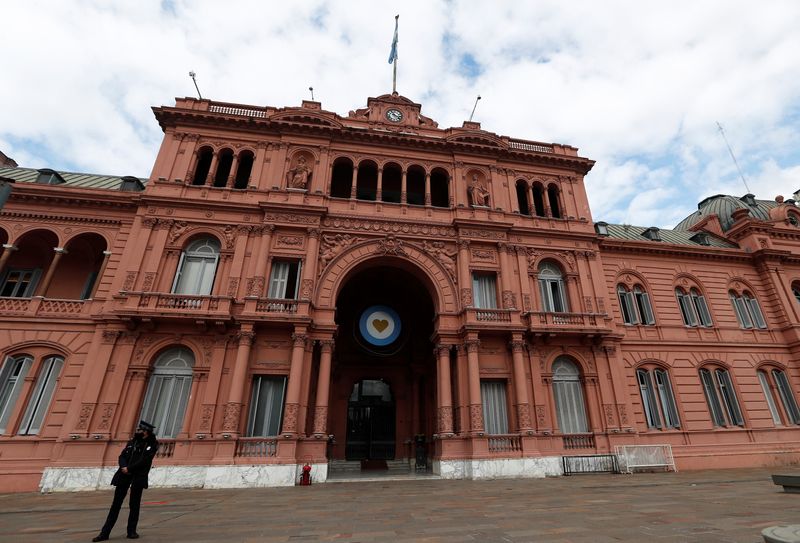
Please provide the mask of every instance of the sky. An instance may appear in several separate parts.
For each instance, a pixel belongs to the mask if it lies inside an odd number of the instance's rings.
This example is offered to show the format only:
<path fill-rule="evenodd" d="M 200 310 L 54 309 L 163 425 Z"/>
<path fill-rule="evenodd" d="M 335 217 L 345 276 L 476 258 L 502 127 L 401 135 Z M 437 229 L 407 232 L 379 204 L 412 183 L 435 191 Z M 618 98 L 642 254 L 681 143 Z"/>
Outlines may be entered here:
<path fill-rule="evenodd" d="M 477 95 L 482 96 L 474 116 L 484 130 L 521 139 L 569 144 L 597 163 L 585 179 L 594 220 L 669 228 L 696 209 L 698 201 L 713 194 L 746 194 L 745 182 L 758 198 L 790 197 L 800 186 L 800 6 L 797 0 L 545 1 L 280 1 L 147 0 L 125 1 L 73 0 L 4 0 L 0 42 L 0 150 L 23 166 L 67 171 L 148 177 L 163 135 L 150 109 L 196 93 L 188 72 L 193 70 L 205 99 L 256 105 L 295 106 L 310 98 L 309 85 L 324 109 L 343 115 L 366 104 L 367 97 L 391 92 L 392 66 L 387 62 L 394 28 L 394 15 L 399 14 L 398 92 L 423 105 L 423 112 L 443 128 L 461 125 L 469 116 Z M 715 123 L 720 122 L 744 176 L 743 180 Z"/>

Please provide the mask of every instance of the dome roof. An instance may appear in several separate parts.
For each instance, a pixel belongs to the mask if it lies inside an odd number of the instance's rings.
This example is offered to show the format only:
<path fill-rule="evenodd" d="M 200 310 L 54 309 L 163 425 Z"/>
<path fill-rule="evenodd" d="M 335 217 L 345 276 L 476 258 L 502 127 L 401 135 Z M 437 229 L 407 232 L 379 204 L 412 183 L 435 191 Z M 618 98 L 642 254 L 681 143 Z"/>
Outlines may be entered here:
<path fill-rule="evenodd" d="M 769 220 L 769 210 L 777 205 L 776 201 L 756 200 L 754 195 L 750 194 L 740 197 L 718 194 L 705 199 L 698 204 L 698 210 L 691 214 L 676 225 L 675 230 L 688 230 L 695 224 L 711 215 L 716 214 L 724 231 L 729 230 L 734 221 L 732 215 L 735 210 L 744 208 L 749 209 L 751 217 L 762 220 Z"/>

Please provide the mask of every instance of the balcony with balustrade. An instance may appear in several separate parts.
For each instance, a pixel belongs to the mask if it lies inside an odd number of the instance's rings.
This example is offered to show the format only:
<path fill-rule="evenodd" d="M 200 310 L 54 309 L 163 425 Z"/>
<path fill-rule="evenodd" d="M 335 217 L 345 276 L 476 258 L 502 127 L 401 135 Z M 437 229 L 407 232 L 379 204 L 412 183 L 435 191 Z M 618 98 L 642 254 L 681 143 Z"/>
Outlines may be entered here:
<path fill-rule="evenodd" d="M 608 315 L 599 313 L 548 312 L 529 312 L 523 316 L 532 335 L 545 337 L 554 335 L 563 336 L 575 336 L 604 337 L 613 333 Z"/>
<path fill-rule="evenodd" d="M 19 297 L 0 297 L 0 316 L 20 316 L 28 318 L 53 318 L 80 319 L 89 317 L 92 305 L 92 300 L 51 299 L 39 296 L 25 298 Z"/>
<path fill-rule="evenodd" d="M 114 296 L 113 313 L 123 319 L 160 320 L 167 319 L 224 322 L 230 320 L 232 315 L 233 298 L 226 296 L 198 295 L 163 293 L 155 292 L 125 292 Z"/>
<path fill-rule="evenodd" d="M 519 310 L 513 309 L 489 309 L 470 307 L 464 309 L 464 326 L 468 328 L 488 330 L 501 330 L 505 331 L 518 328 L 522 330 L 525 326 L 521 319 Z"/>

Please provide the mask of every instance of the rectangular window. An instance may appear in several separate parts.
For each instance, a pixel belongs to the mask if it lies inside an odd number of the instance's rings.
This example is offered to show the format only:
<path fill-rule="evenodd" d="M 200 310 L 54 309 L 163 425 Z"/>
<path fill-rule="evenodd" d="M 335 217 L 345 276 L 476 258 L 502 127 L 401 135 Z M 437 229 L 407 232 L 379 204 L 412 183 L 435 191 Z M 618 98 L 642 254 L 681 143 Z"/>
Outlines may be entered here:
<path fill-rule="evenodd" d="M 508 425 L 506 395 L 506 383 L 503 381 L 481 381 L 481 395 L 483 407 L 483 412 L 485 432 L 492 435 L 508 433 Z"/>
<path fill-rule="evenodd" d="M 634 294 L 641 318 L 642 324 L 650 325 L 654 325 L 655 321 L 650 302 L 648 293 L 640 290 L 635 290 Z"/>
<path fill-rule="evenodd" d="M 770 387 L 766 373 L 758 370 L 757 375 L 766 399 L 771 416 L 775 425 L 780 426 L 782 425 L 782 421 Z"/>
<path fill-rule="evenodd" d="M 648 428 L 662 428 L 655 395 L 649 371 L 643 370 L 637 370 L 637 374 L 644 410 L 646 417 Z"/>
<path fill-rule="evenodd" d="M 45 359 L 40 370 L 38 378 L 21 423 L 19 431 L 19 435 L 34 435 L 38 434 L 52 399 L 58 378 L 60 374 L 63 363 L 62 357 L 50 357 Z"/>
<path fill-rule="evenodd" d="M 473 274 L 473 285 L 474 307 L 481 309 L 497 309 L 497 304 L 496 275 L 493 273 L 479 273 L 477 272 Z"/>
<path fill-rule="evenodd" d="M 143 406 L 141 418 L 154 424 L 159 430 L 160 437 L 167 438 L 175 438 L 182 428 L 186 408 L 192 385 L 192 374 L 155 373 L 151 376 Z"/>
<path fill-rule="evenodd" d="M 37 284 L 41 270 L 37 269 L 11 269 L 5 275 L 2 286 L 0 288 L 0 297 L 32 297 Z"/>
<path fill-rule="evenodd" d="M 705 369 L 700 369 L 700 375 L 702 384 L 714 426 L 722 427 L 727 426 L 722 410 L 710 372 Z"/>
<path fill-rule="evenodd" d="M 669 377 L 666 371 L 656 369 L 654 372 L 655 379 L 661 401 L 666 427 L 676 428 L 680 428 L 680 421 Z"/>
<path fill-rule="evenodd" d="M 0 434 L 5 433 L 8 422 L 24 383 L 24 380 L 32 364 L 33 358 L 26 356 L 21 356 L 16 358 L 8 357 L 0 370 Z"/>
<path fill-rule="evenodd" d="M 743 419 L 729 373 L 728 371 L 718 369 L 715 372 L 720 391 L 729 419 L 733 425 L 744 426 Z"/>
<path fill-rule="evenodd" d="M 295 260 L 291 261 L 279 260 L 274 260 L 272 265 L 268 298 L 275 299 L 296 299 L 298 291 L 300 266 L 300 261 Z"/>
<path fill-rule="evenodd" d="M 783 404 L 790 421 L 794 424 L 800 424 L 800 412 L 786 375 L 783 371 L 773 370 L 772 374 L 775 380 Z"/>
<path fill-rule="evenodd" d="M 260 437 L 277 436 L 280 432 L 283 410 L 283 406 L 286 384 L 286 377 L 260 376 L 255 376 L 253 380 L 253 386 L 249 411 L 247 431 L 247 436 L 254 437 Z"/>

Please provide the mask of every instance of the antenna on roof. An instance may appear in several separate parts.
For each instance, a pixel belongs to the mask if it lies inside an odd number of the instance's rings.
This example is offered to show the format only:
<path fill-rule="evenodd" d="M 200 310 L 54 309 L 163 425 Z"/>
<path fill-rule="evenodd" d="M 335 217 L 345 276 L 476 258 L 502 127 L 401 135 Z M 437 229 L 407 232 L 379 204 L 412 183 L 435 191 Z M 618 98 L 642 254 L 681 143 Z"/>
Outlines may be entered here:
<path fill-rule="evenodd" d="M 197 91 L 199 99 L 203 99 L 196 81 L 196 73 L 193 71 L 189 71 L 189 75 L 193 81 Z"/>
<path fill-rule="evenodd" d="M 308 87 L 308 89 L 311 93 L 311 100 L 314 101 L 314 96 L 313 92 L 314 90 L 312 86 Z"/>
<path fill-rule="evenodd" d="M 734 154 L 730 145 L 725 135 L 722 125 L 718 122 L 716 122 L 719 131 L 724 141 L 736 167 L 744 185 L 748 194 L 750 193 L 750 190 L 743 173 Z"/>
<path fill-rule="evenodd" d="M 479 100 L 481 100 L 481 96 L 479 94 L 477 97 L 470 116 L 468 122 L 472 122 L 473 117 Z"/>

